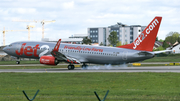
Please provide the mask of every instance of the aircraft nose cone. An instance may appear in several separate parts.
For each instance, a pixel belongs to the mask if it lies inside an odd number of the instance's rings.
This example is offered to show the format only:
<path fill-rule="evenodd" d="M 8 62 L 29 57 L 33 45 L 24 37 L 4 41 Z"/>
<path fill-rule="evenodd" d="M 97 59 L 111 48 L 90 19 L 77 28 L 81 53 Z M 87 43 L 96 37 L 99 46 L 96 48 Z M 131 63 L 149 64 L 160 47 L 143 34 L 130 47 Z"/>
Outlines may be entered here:
<path fill-rule="evenodd" d="M 5 47 L 4 46 L 3 51 L 7 53 L 7 47 Z"/>

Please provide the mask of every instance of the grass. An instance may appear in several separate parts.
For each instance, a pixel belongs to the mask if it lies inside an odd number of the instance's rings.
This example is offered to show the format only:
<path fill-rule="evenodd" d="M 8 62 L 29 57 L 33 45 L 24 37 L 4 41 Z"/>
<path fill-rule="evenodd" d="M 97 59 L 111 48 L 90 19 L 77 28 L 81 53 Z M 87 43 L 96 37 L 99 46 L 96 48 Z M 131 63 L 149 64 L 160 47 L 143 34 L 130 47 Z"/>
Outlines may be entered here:
<path fill-rule="evenodd" d="M 21 63 L 19 64 L 40 64 L 40 62 L 38 61 L 31 61 L 25 60 L 27 61 L 23 60 L 19 62 Z M 0 65 L 15 65 L 16 63 L 16 61 L 0 61 Z"/>
<path fill-rule="evenodd" d="M 167 56 L 157 57 L 156 57 L 149 59 L 142 61 L 144 62 L 180 62 L 180 54 L 171 54 Z"/>
<path fill-rule="evenodd" d="M 107 90 L 111 90 L 108 95 L 106 101 L 134 101 L 148 101 L 155 100 L 172 101 L 170 100 L 176 101 L 180 100 L 180 73 L 152 73 L 146 72 L 148 73 L 0 73 L 0 101 L 25 101 L 26 99 L 21 90 L 25 90 L 28 95 L 31 99 L 39 88 L 40 91 L 34 101 L 86 101 L 98 101 L 93 92 L 96 91 L 102 100 Z"/>
<path fill-rule="evenodd" d="M 41 66 L 0 66 L 0 69 L 41 69 L 54 68 L 67 68 L 67 65 L 63 65 L 53 66 L 43 65 Z"/>

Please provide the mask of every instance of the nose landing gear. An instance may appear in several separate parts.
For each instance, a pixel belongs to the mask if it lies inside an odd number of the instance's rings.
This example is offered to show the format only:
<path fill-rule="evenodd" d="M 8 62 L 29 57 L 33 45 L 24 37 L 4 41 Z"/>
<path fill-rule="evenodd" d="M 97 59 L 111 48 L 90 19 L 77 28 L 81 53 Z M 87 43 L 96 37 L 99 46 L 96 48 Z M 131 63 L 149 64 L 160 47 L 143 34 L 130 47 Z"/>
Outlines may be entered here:
<path fill-rule="evenodd" d="M 20 60 L 18 56 L 17 59 L 16 64 L 20 64 Z"/>

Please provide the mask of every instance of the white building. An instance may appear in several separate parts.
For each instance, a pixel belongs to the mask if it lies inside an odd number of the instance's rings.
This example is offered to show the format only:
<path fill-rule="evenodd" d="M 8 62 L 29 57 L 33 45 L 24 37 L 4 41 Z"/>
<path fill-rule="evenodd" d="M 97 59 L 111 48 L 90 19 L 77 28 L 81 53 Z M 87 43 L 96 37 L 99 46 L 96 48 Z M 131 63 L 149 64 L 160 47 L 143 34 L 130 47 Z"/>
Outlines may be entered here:
<path fill-rule="evenodd" d="M 87 37 L 87 34 L 73 34 L 75 35 L 68 38 L 62 38 L 61 41 L 62 43 L 66 43 L 77 44 L 82 44 L 82 42 L 83 38 Z M 53 38 L 55 39 L 47 38 L 43 38 L 42 41 L 49 42 L 56 42 L 60 39 L 58 38 Z"/>
<path fill-rule="evenodd" d="M 145 28 L 147 26 L 134 25 L 128 26 L 124 24 L 120 23 L 116 23 L 118 24 L 107 27 L 100 27 L 92 28 L 88 28 L 88 36 L 92 41 L 92 43 L 96 43 L 101 44 L 101 43 L 106 46 L 107 45 L 109 45 L 109 43 L 107 39 L 112 31 L 113 31 L 117 32 L 118 40 L 121 41 L 122 44 L 128 44 L 133 42 L 137 37 Z"/>
<path fill-rule="evenodd" d="M 180 44 L 178 44 L 174 45 L 172 48 L 171 46 L 172 53 L 179 54 L 180 52 Z"/>

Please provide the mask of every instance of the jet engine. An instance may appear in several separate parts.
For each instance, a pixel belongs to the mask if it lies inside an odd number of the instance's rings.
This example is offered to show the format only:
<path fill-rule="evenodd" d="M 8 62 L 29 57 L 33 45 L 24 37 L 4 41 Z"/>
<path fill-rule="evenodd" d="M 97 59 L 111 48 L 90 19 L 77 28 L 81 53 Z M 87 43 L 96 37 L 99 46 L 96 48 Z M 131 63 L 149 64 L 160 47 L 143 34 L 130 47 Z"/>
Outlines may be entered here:
<path fill-rule="evenodd" d="M 55 57 L 51 56 L 41 56 L 39 61 L 40 61 L 41 64 L 52 65 L 57 65 L 59 62 Z"/>

